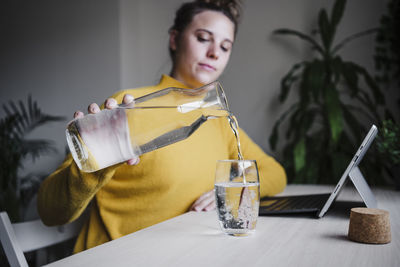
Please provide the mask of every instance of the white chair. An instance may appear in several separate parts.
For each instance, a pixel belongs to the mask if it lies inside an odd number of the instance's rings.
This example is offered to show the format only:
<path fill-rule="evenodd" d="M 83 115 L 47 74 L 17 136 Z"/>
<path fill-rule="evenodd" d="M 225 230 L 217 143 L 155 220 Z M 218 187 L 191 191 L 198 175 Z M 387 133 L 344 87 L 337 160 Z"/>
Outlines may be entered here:
<path fill-rule="evenodd" d="M 26 259 L 24 253 L 37 250 L 57 244 L 68 240 L 78 235 L 84 220 L 85 216 L 83 216 L 72 223 L 61 226 L 50 227 L 46 226 L 39 220 L 17 223 L 12 224 L 7 213 L 5 212 L 0 212 L 0 239 L 9 263 L 11 267 L 18 266 L 29 267 Z"/>

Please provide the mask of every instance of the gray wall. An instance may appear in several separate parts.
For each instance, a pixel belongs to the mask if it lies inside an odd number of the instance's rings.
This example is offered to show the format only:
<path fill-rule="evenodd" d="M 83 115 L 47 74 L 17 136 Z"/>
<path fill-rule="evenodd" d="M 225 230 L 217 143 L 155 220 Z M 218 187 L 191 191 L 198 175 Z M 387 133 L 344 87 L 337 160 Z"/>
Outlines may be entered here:
<path fill-rule="evenodd" d="M 0 14 L 1 19 L 0 34 L 0 105 L 11 100 L 26 100 L 29 93 L 36 100 L 44 112 L 52 114 L 66 116 L 69 120 L 75 110 L 80 109 L 84 110 L 90 102 L 101 102 L 116 89 L 120 88 L 119 21 L 119 8 L 117 2 L 104 0 L 64 1 L 59 0 L 37 1 L 11 1 L 2 2 Z M 66 144 L 64 131 L 67 121 L 45 125 L 31 134 L 32 138 L 43 138 L 55 140 L 59 154 L 43 157 L 33 165 L 28 159 L 24 172 L 39 171 L 52 172 L 63 159 Z M 1 117 L 5 113 L 1 110 Z"/>
<path fill-rule="evenodd" d="M 153 0 L 121 1 L 93 0 L 76 1 L 44 0 L 38 1 L 9 1 L 1 8 L 0 77 L 0 105 L 9 100 L 25 99 L 30 92 L 46 112 L 71 117 L 76 109 L 84 110 L 90 102 L 101 102 L 118 89 L 136 87 L 156 83 L 162 73 L 169 73 L 170 65 L 167 48 L 168 40 L 168 29 L 172 23 L 174 11 L 184 1 L 178 0 L 159 1 Z M 277 103 L 280 79 L 294 63 L 310 56 L 309 48 L 296 39 L 272 36 L 271 32 L 276 28 L 287 27 L 307 32 L 315 25 L 317 13 L 320 7 L 330 8 L 334 1 L 322 0 L 283 0 L 277 1 L 252 0 L 245 3 L 244 15 L 233 51 L 231 62 L 221 80 L 226 91 L 231 108 L 238 118 L 240 126 L 245 129 L 254 140 L 269 152 L 268 138 L 277 117 L 290 103 L 282 106 Z M 338 33 L 338 40 L 353 33 L 377 26 L 381 14 L 385 9 L 385 1 L 367 0 L 350 0 Z M 59 153 L 50 157 L 43 157 L 38 164 L 30 165 L 29 170 L 39 169 L 51 173 L 62 160 L 65 146 L 65 122 L 45 126 L 31 136 L 50 138 L 56 142 Z M 354 41 L 343 52 L 343 57 L 358 62 L 373 71 L 373 36 Z"/>

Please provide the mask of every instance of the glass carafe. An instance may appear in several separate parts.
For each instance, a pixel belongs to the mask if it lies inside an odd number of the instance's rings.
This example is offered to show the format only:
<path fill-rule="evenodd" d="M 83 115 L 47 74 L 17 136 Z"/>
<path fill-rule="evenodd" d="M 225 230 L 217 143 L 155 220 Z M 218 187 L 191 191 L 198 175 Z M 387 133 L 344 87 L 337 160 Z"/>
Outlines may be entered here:
<path fill-rule="evenodd" d="M 209 119 L 228 116 L 229 110 L 224 91 L 219 82 L 214 82 L 196 89 L 166 88 L 135 99 L 134 104 L 128 105 L 121 105 L 111 110 L 105 109 L 95 114 L 89 114 L 83 117 L 72 120 L 68 125 L 66 131 L 67 142 L 72 155 L 78 167 L 85 172 L 93 172 L 124 161 L 129 159 L 188 138 L 200 126 Z"/>

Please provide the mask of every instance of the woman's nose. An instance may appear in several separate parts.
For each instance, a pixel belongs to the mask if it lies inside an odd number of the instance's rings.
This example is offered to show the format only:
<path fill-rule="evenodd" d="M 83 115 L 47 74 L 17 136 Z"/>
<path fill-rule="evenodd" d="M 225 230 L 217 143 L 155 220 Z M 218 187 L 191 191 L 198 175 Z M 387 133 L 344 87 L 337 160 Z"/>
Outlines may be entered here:
<path fill-rule="evenodd" d="M 207 53 L 207 57 L 214 59 L 218 59 L 219 58 L 219 54 L 218 47 L 215 45 L 210 45 L 208 50 Z"/>

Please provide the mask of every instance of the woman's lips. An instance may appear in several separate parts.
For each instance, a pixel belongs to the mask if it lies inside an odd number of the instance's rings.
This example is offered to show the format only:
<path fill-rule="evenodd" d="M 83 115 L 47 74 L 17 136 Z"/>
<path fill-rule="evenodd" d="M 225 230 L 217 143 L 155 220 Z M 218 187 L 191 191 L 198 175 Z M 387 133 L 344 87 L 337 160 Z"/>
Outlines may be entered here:
<path fill-rule="evenodd" d="M 210 65 L 203 63 L 199 63 L 199 66 L 203 69 L 207 71 L 216 71 L 216 68 Z"/>

